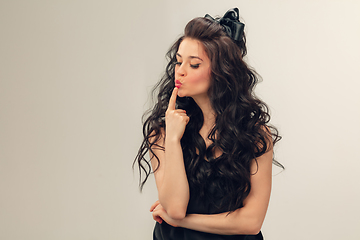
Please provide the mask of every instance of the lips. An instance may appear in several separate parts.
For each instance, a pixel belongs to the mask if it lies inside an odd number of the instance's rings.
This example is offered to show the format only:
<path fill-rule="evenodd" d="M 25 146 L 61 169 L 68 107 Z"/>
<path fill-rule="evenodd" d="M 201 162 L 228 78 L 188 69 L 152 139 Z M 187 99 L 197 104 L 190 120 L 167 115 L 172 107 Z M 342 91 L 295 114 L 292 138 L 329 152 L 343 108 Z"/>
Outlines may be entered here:
<path fill-rule="evenodd" d="M 180 81 L 181 80 L 175 80 L 175 87 L 180 88 L 182 84 Z"/>

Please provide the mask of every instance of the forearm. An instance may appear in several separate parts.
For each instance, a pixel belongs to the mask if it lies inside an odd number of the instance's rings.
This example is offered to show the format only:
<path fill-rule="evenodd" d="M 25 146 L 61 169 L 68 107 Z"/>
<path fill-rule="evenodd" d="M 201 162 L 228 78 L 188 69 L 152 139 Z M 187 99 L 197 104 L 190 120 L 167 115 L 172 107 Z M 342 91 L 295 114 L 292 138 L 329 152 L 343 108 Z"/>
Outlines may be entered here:
<path fill-rule="evenodd" d="M 187 206 L 189 199 L 189 187 L 186 174 L 183 157 L 183 154 L 181 146 L 180 141 L 171 139 L 165 139 L 165 157 L 166 161 L 164 161 L 164 172 L 161 187 L 160 185 L 158 189 L 159 193 L 159 201 L 169 214 L 171 216 L 174 218 L 181 218 L 185 217 Z"/>
<path fill-rule="evenodd" d="M 266 213 L 270 198 L 271 189 L 272 165 L 272 151 L 268 151 L 256 160 L 252 160 L 250 172 L 255 174 L 251 174 L 251 190 L 249 194 L 243 202 L 243 207 L 236 210 L 228 214 L 228 212 L 217 214 L 188 214 L 185 218 L 176 220 L 167 212 L 168 210 L 163 207 L 157 207 L 153 213 L 155 219 L 159 217 L 170 225 L 186 228 L 203 232 L 225 235 L 256 235 L 261 229 L 262 224 L 265 218 Z M 184 175 L 184 176 L 186 180 L 186 173 Z"/>
<path fill-rule="evenodd" d="M 256 235 L 260 231 L 263 219 L 257 218 L 253 215 L 246 209 L 239 209 L 229 214 L 227 213 L 213 214 L 206 215 L 204 214 L 191 214 L 187 215 L 183 220 L 178 221 L 178 226 L 181 227 L 208 233 L 227 235 Z"/>

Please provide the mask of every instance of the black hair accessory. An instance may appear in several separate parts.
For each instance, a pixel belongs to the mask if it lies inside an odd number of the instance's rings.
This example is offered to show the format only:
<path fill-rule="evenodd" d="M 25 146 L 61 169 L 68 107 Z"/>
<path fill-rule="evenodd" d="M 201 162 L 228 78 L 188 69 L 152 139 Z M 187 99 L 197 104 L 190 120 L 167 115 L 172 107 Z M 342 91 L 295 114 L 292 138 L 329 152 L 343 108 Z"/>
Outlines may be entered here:
<path fill-rule="evenodd" d="M 245 24 L 240 22 L 239 19 L 239 12 L 238 8 L 232 8 L 226 12 L 222 18 L 215 18 L 217 19 L 212 18 L 209 14 L 206 14 L 205 17 L 206 18 L 213 21 L 218 23 L 222 26 L 224 31 L 226 32 L 228 36 L 234 40 L 238 41 L 242 41 L 242 36 L 244 29 Z"/>

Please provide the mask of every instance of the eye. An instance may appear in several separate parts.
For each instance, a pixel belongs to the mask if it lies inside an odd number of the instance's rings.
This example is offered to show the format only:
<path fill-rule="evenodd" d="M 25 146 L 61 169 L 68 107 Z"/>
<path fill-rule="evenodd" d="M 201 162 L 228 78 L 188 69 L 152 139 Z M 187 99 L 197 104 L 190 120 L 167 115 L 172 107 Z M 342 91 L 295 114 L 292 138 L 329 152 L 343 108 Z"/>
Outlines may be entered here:
<path fill-rule="evenodd" d="M 191 65 L 190 64 L 191 68 L 195 69 L 199 68 L 199 65 L 201 64 L 194 64 L 196 65 Z"/>
<path fill-rule="evenodd" d="M 175 62 L 175 65 L 179 65 L 179 66 L 183 63 L 179 62 Z"/>

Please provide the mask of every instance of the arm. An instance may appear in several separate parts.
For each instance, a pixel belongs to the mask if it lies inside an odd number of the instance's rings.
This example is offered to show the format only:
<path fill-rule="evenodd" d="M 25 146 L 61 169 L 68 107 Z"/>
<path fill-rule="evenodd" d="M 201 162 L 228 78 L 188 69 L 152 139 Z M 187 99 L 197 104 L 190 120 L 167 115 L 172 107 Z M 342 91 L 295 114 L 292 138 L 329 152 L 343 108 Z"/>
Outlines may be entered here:
<path fill-rule="evenodd" d="M 271 187 L 272 165 L 272 148 L 263 155 L 257 159 L 258 163 L 258 168 L 255 161 L 252 162 L 251 171 L 253 173 L 257 172 L 251 176 L 251 189 L 250 193 L 244 202 L 244 207 L 236 210 L 230 214 L 224 213 L 207 215 L 201 214 L 190 214 L 181 220 L 175 220 L 167 215 L 166 210 L 162 209 L 162 206 L 155 203 L 152 207 L 154 220 L 159 217 L 171 225 L 187 228 L 199 231 L 217 234 L 228 235 L 245 234 L 252 235 L 257 234 L 260 230 L 265 217 L 270 197 Z"/>
<path fill-rule="evenodd" d="M 180 142 L 182 136 L 185 130 L 186 125 L 189 119 L 184 110 L 179 109 L 175 109 L 176 98 L 178 89 L 176 87 L 172 94 L 166 114 L 166 133 L 163 132 L 161 139 L 156 144 L 165 148 L 165 152 L 156 148 L 152 148 L 153 151 L 159 159 L 160 163 L 159 167 L 156 160 L 152 155 L 152 169 L 158 169 L 154 172 L 158 193 L 159 201 L 169 215 L 174 219 L 181 219 L 185 217 L 189 198 L 189 188 L 185 169 L 184 165 L 183 154 Z"/>

